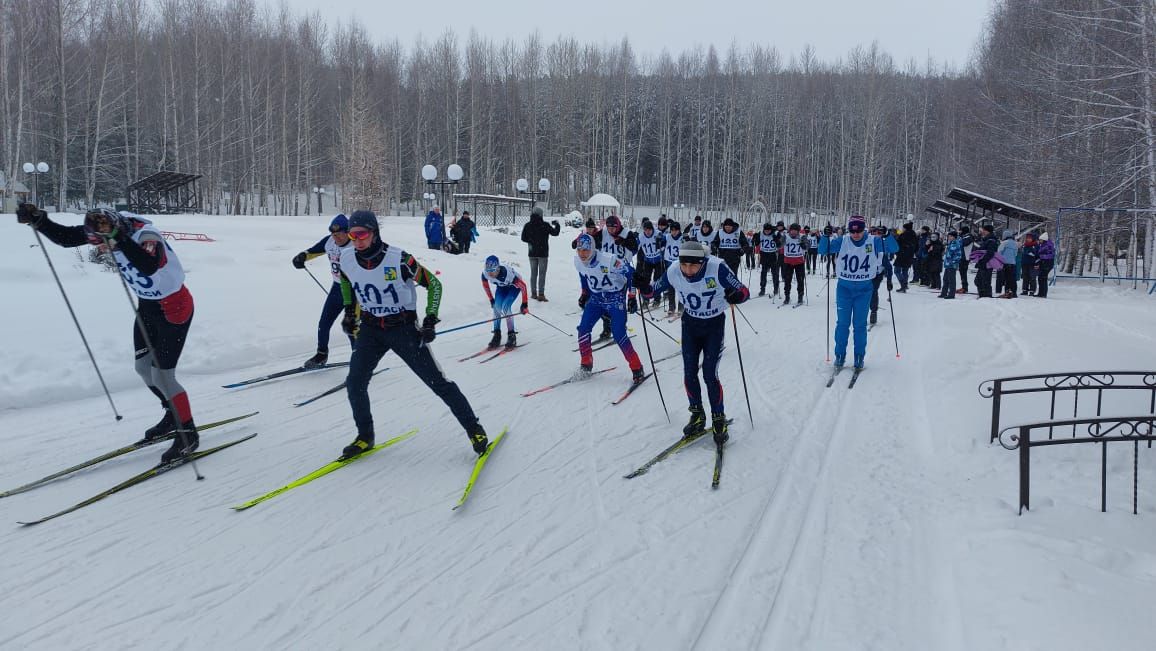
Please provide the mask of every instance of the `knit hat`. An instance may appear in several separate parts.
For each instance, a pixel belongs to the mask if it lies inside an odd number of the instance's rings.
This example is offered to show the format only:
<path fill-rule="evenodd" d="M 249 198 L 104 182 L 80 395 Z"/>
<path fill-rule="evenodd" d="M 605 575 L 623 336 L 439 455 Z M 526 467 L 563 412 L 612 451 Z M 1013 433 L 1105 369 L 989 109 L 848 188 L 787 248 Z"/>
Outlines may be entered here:
<path fill-rule="evenodd" d="M 594 250 L 594 241 L 593 237 L 586 233 L 581 233 L 576 240 L 576 250 Z"/>
<path fill-rule="evenodd" d="M 723 221 L 722 226 L 725 227 L 727 226 L 738 227 L 738 223 L 733 220 L 733 219 L 728 217 Z"/>
<path fill-rule="evenodd" d="M 585 228 L 589 228 L 597 226 L 593 218 L 588 218 L 585 223 Z"/>
<path fill-rule="evenodd" d="M 866 228 L 866 221 L 862 216 L 854 215 L 850 217 L 847 226 L 847 230 L 850 232 L 863 232 Z"/>
<path fill-rule="evenodd" d="M 374 212 L 367 210 L 359 210 L 354 212 L 348 221 L 348 225 L 349 229 L 360 227 L 370 230 L 378 235 L 380 228 L 378 220 Z"/>
<path fill-rule="evenodd" d="M 531 216 L 536 216 L 540 217 L 543 215 L 543 211 L 541 207 L 535 207 L 531 212 Z M 469 213 L 464 213 L 467 214 Z"/>
<path fill-rule="evenodd" d="M 339 214 L 333 218 L 329 226 L 331 233 L 336 227 L 339 232 L 347 232 L 349 229 L 349 222 L 347 218 L 344 214 Z"/>
<path fill-rule="evenodd" d="M 676 221 L 670 221 L 668 225 L 669 230 L 674 231 L 681 231 L 681 224 Z"/>
<path fill-rule="evenodd" d="M 622 225 L 620 220 L 617 216 L 613 215 L 608 215 L 605 220 L 605 226 L 608 227 L 616 226 L 617 227 L 621 227 Z"/>
<path fill-rule="evenodd" d="M 694 263 L 699 264 L 703 263 L 706 257 L 706 251 L 702 244 L 698 242 L 687 242 L 680 247 L 679 258 L 679 263 Z"/>
<path fill-rule="evenodd" d="M 797 223 L 793 223 L 789 226 L 788 230 L 791 231 L 799 231 L 801 228 L 799 224 Z"/>
<path fill-rule="evenodd" d="M 1046 241 L 1050 239 L 1049 235 L 1046 231 L 1039 236 L 1040 241 Z"/>

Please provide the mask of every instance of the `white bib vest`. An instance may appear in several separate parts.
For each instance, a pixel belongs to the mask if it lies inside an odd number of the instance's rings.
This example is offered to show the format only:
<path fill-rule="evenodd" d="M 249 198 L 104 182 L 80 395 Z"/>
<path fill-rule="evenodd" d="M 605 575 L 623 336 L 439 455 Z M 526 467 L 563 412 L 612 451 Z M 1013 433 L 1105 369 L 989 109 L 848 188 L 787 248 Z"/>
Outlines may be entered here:
<path fill-rule="evenodd" d="M 143 275 L 119 250 L 114 250 L 114 258 L 122 275 L 129 286 L 141 299 L 158 300 L 168 297 L 181 289 L 185 276 L 182 266 L 177 256 L 164 240 L 161 231 L 151 224 L 147 224 L 134 232 L 132 236 L 133 241 L 140 245 L 142 236 L 147 233 L 157 236 L 157 245 L 165 248 L 166 264 L 150 276 Z"/>
<path fill-rule="evenodd" d="M 416 311 L 416 296 L 412 281 L 403 281 L 401 275 L 401 250 L 392 246 L 386 250 L 383 261 L 374 269 L 365 269 L 356 260 L 356 250 L 352 247 L 346 247 L 341 250 L 341 269 L 352 284 L 354 294 L 363 311 L 380 317 L 398 314 L 404 311 Z"/>

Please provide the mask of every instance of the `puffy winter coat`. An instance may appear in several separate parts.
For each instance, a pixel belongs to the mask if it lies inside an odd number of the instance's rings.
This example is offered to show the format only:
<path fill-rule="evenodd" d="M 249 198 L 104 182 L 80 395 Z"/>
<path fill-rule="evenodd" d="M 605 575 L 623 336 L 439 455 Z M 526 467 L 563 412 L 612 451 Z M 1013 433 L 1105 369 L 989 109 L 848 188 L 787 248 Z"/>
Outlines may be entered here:
<path fill-rule="evenodd" d="M 948 243 L 944 255 L 944 269 L 958 269 L 963 253 L 963 246 L 960 240 L 957 239 Z"/>
<path fill-rule="evenodd" d="M 445 238 L 445 228 L 443 216 L 438 212 L 431 210 L 427 215 L 425 222 L 425 231 L 427 238 L 427 243 L 432 247 L 440 247 Z"/>
<path fill-rule="evenodd" d="M 548 225 L 541 214 L 532 213 L 530 219 L 522 229 L 521 240 L 528 244 L 528 257 L 535 258 L 546 258 L 549 254 L 549 237 L 560 235 L 560 223 L 556 220 Z"/>
<path fill-rule="evenodd" d="M 905 229 L 897 238 L 899 249 L 894 262 L 895 266 L 902 267 L 910 267 L 913 263 L 916 252 L 919 246 L 919 241 L 915 232 L 909 229 Z"/>

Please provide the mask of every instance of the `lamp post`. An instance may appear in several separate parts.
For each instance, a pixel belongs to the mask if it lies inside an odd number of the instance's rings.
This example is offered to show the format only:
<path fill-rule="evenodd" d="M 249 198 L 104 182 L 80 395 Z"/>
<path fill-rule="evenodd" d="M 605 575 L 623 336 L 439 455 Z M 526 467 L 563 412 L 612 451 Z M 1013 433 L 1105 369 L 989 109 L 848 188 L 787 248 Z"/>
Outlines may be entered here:
<path fill-rule="evenodd" d="M 311 189 L 317 196 L 318 215 L 322 215 L 322 195 L 326 194 L 324 187 L 316 186 Z"/>
<path fill-rule="evenodd" d="M 431 189 L 436 185 L 439 189 L 444 199 L 446 190 L 445 186 L 456 186 L 460 181 L 464 180 L 464 172 L 461 166 L 457 164 L 453 164 L 449 165 L 446 171 L 449 180 L 438 180 L 438 168 L 430 163 L 422 167 L 421 173 L 424 180 Z M 431 200 L 436 200 L 436 195 L 431 192 Z M 443 213 L 447 210 L 447 206 L 442 205 Z"/>
<path fill-rule="evenodd" d="M 429 192 L 423 194 L 423 200 L 433 203 L 436 199 L 436 194 Z"/>
<path fill-rule="evenodd" d="M 22 168 L 25 173 L 33 176 L 34 182 L 34 199 L 33 203 L 39 205 L 39 201 L 38 182 L 39 176 L 49 171 L 49 165 L 44 162 L 39 162 L 35 164 L 27 162 L 23 164 Z"/>
<path fill-rule="evenodd" d="M 531 209 L 536 202 L 536 196 L 544 195 L 551 189 L 551 182 L 546 178 L 541 178 L 538 183 L 538 191 L 533 191 L 529 190 L 529 182 L 524 178 L 519 178 L 515 183 L 515 187 L 519 194 L 531 195 Z"/>

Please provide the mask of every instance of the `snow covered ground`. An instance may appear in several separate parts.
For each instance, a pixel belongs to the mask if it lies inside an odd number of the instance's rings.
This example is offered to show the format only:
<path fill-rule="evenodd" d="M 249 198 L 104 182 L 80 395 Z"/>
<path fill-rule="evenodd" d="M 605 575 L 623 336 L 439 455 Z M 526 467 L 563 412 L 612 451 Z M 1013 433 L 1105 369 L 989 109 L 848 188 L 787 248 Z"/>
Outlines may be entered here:
<path fill-rule="evenodd" d="M 939 301 L 922 288 L 894 298 L 902 357 L 896 357 L 888 312 L 872 334 L 866 370 L 855 389 L 825 388 L 826 297 L 816 280 L 809 307 L 780 310 L 763 298 L 742 308 L 761 334 L 738 324 L 756 426 L 748 421 L 733 341 L 721 367 L 733 432 L 720 490 L 710 491 L 711 446 L 700 442 L 633 481 L 621 477 L 674 439 L 686 418 L 679 359 L 658 364 L 673 425 L 667 424 L 652 381 L 620 406 L 610 406 L 630 377 L 616 349 L 596 352 L 596 367 L 619 366 L 591 381 L 524 399 L 520 393 L 566 377 L 576 366 L 575 341 L 528 317 L 519 317 L 519 337 L 528 347 L 484 365 L 456 360 L 485 346 L 486 327 L 441 336 L 433 347 L 448 375 L 462 386 L 492 435 L 509 424 L 509 441 L 495 453 L 465 510 L 450 511 L 471 466 L 472 452 L 444 406 L 391 355 L 370 389 L 381 437 L 417 427 L 417 437 L 243 513 L 228 509 L 330 461 L 355 432 L 343 393 L 297 409 L 291 404 L 342 381 L 340 369 L 229 391 L 219 385 L 296 365 L 312 353 L 321 292 L 289 259 L 326 233 L 321 219 L 172 216 L 157 219 L 162 229 L 209 233 L 216 243 L 176 242 L 197 307 L 180 372 L 201 423 L 259 409 L 260 416 L 204 435 L 206 447 L 256 430 L 258 438 L 202 461 L 203 483 L 183 468 L 45 525 L 21 529 L 14 522 L 49 515 L 151 466 L 160 450 L 144 450 L 0 503 L 0 614 L 0 648 L 464 649 L 1150 649 L 1156 623 L 1139 612 L 1156 589 L 1156 464 L 1146 448 L 1140 456 L 1140 516 L 1130 514 L 1130 454 L 1110 457 L 1109 513 L 1099 513 L 1099 449 L 1092 445 L 1042 449 L 1033 456 L 1033 511 L 1016 516 L 1017 456 L 986 441 L 990 404 L 975 389 L 984 378 L 1057 370 L 1154 369 L 1156 301 L 1140 293 L 1092 283 L 1061 285 L 1050 299 Z M 0 491 L 134 440 L 160 413 L 132 370 L 129 308 L 116 277 L 49 247 L 125 420 L 115 423 L 32 234 L 9 218 L 0 222 L 8 253 L 0 259 L 0 288 L 8 311 L 0 327 Z M 443 328 L 485 318 L 489 308 L 478 282 L 483 257 L 493 252 L 528 271 L 524 245 L 515 236 L 485 231 L 471 254 L 457 257 L 424 249 L 420 217 L 383 218 L 385 238 L 413 252 L 444 281 Z M 532 302 L 534 312 L 568 331 L 576 324 L 576 281 L 566 234 L 553 240 L 547 304 Z M 1026 402 L 1007 401 L 1005 423 L 1039 419 Z M 651 331 L 655 358 L 674 352 L 674 343 Z M 335 327 L 332 360 L 345 360 L 348 348 Z M 327 285 L 325 262 L 317 259 L 309 267 Z"/>

